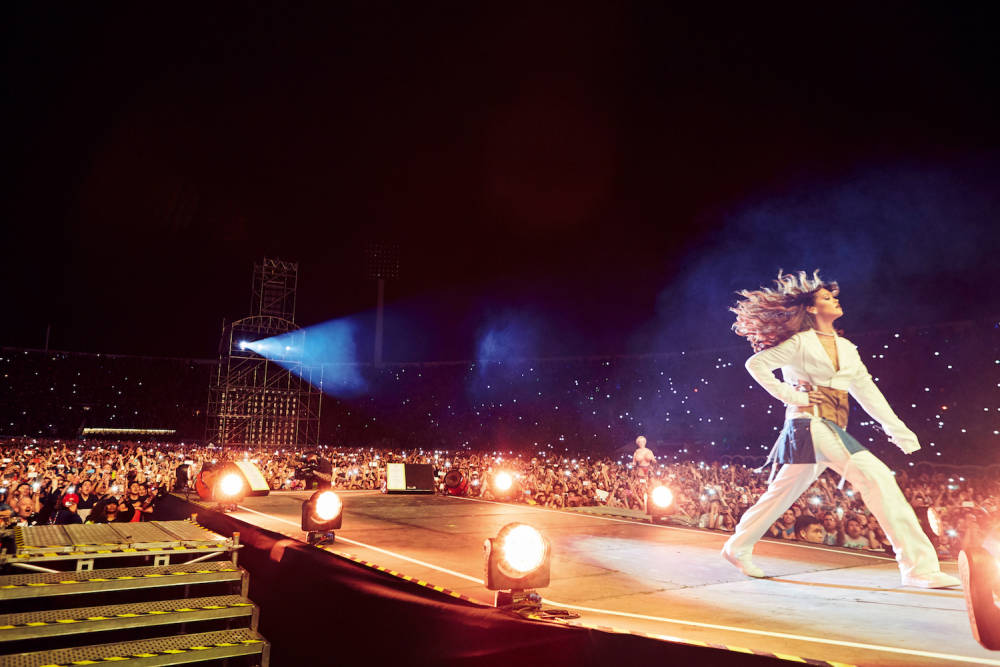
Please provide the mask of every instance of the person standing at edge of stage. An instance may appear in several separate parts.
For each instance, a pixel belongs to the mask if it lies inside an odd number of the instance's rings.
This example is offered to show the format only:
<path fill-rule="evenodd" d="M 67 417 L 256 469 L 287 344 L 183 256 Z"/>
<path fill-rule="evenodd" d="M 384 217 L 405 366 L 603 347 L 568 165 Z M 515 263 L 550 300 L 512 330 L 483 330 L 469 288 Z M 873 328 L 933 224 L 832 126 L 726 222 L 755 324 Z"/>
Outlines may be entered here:
<path fill-rule="evenodd" d="M 768 488 L 755 505 L 748 509 L 722 550 L 722 556 L 749 577 L 765 577 L 765 573 L 750 558 L 755 544 L 783 513 L 828 466 L 852 483 L 884 530 L 895 551 L 903 585 L 930 588 L 957 586 L 962 582 L 940 570 L 936 552 L 898 486 L 890 469 L 846 432 L 849 393 L 906 455 L 920 449 L 917 437 L 899 419 L 873 381 L 854 344 L 839 335 L 832 325 L 843 313 L 838 299 L 839 288 L 836 282 L 823 283 L 816 270 L 811 278 L 802 270 L 796 274 L 778 274 L 775 289 L 744 290 L 737 293 L 742 297 L 731 310 L 737 317 L 732 330 L 750 341 L 755 353 L 745 364 L 749 373 L 769 394 L 787 405 L 784 427 L 768 458 L 772 466 Z M 777 380 L 772 371 L 781 368 L 784 381 Z M 782 465 L 775 477 L 776 465 Z"/>
<path fill-rule="evenodd" d="M 647 440 L 644 436 L 640 435 L 635 440 L 637 447 L 633 455 L 633 463 L 636 467 L 636 475 L 641 479 L 648 479 L 651 466 L 655 463 L 656 458 L 652 451 L 646 447 Z"/>

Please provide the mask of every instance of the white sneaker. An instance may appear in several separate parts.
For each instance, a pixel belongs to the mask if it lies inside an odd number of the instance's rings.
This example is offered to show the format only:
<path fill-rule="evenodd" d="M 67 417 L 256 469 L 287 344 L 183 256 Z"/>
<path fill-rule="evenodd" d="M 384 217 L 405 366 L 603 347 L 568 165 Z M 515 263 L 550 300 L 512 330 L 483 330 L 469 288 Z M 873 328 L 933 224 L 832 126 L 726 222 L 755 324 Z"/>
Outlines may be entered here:
<path fill-rule="evenodd" d="M 720 555 L 745 574 L 751 577 L 758 578 L 762 578 L 766 576 L 763 570 L 758 567 L 752 562 L 751 555 L 747 554 L 738 557 L 730 553 L 724 547 Z"/>
<path fill-rule="evenodd" d="M 950 587 L 961 586 L 962 581 L 941 571 L 923 574 L 906 576 L 902 577 L 902 585 L 909 586 L 924 588 L 946 588 Z"/>

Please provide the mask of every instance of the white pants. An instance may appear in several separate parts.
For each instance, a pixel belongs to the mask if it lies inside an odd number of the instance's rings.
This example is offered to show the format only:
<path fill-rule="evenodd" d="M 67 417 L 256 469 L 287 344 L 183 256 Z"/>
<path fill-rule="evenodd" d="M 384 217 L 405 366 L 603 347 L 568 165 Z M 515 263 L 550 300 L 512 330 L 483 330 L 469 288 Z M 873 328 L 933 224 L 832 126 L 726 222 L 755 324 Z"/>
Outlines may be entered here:
<path fill-rule="evenodd" d="M 851 455 L 835 431 L 818 419 L 812 419 L 811 432 L 817 463 L 801 464 L 785 464 L 759 500 L 745 512 L 726 546 L 728 552 L 739 557 L 751 553 L 756 543 L 778 519 L 811 485 L 816 478 L 828 467 L 843 475 L 862 496 L 863 501 L 882 527 L 895 550 L 898 565 L 903 576 L 921 575 L 939 571 L 940 567 L 934 547 L 922 530 L 914 511 L 904 497 L 888 467 L 867 450 Z"/>

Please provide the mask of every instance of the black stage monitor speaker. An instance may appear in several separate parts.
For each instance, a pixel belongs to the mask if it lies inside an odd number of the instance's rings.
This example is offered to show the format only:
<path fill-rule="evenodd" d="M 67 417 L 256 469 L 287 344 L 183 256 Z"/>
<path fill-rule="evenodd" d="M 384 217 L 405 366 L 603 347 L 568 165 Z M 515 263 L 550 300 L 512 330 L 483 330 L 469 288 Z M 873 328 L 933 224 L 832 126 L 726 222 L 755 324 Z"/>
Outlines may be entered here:
<path fill-rule="evenodd" d="M 387 484 L 386 489 L 388 493 L 435 493 L 435 484 L 433 468 L 432 464 L 415 464 L 391 463 L 387 466 Z"/>

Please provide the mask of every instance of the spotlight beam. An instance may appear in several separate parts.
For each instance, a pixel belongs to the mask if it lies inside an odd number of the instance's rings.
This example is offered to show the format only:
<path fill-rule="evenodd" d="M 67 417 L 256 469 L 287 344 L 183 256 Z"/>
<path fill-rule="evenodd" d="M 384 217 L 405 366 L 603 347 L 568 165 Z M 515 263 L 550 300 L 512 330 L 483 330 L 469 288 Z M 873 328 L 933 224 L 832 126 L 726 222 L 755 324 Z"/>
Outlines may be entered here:
<path fill-rule="evenodd" d="M 357 396 L 367 391 L 367 382 L 362 376 L 357 344 L 358 328 L 352 319 L 344 318 L 330 321 L 248 343 L 247 348 L 296 375 L 329 395 L 343 398 Z"/>

